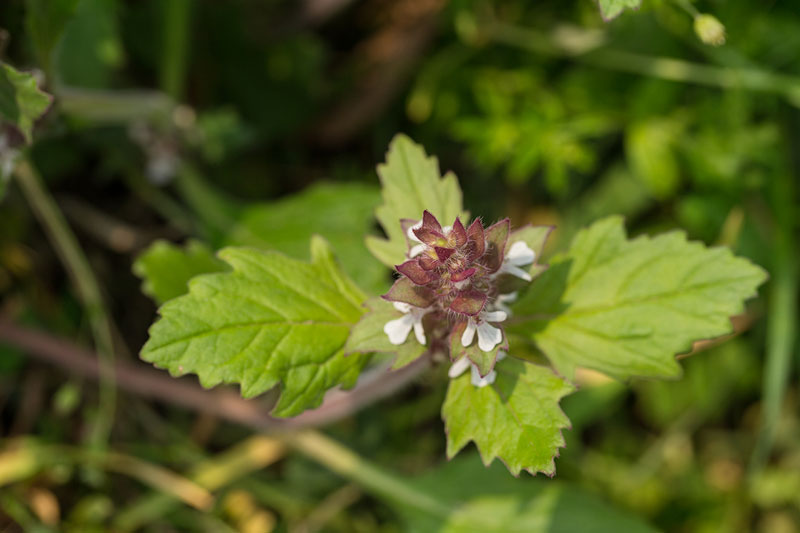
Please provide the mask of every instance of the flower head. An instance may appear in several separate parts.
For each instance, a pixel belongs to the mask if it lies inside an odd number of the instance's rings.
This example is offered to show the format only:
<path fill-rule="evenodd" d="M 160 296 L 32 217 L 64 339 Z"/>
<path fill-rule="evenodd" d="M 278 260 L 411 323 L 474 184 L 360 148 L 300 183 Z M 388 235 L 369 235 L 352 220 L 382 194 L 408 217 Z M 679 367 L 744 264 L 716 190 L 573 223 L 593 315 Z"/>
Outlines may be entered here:
<path fill-rule="evenodd" d="M 492 357 L 505 338 L 501 323 L 510 314 L 505 304 L 511 301 L 509 295 L 500 294 L 498 283 L 504 273 L 529 282 L 532 276 L 521 267 L 535 262 L 536 254 L 524 240 L 515 240 L 508 246 L 511 233 L 509 218 L 484 228 L 481 219 L 475 219 L 466 227 L 457 216 L 451 226 L 443 226 L 429 211 L 424 211 L 420 221 L 405 219 L 400 221 L 408 242 L 407 260 L 395 267 L 401 275 L 383 298 L 393 303 L 405 315 L 385 323 L 384 330 L 393 345 L 404 344 L 413 328 L 417 342 L 447 349 L 463 351 L 462 347 L 471 353 L 473 360 Z M 479 379 L 492 381 L 490 372 Z M 452 337 L 454 345 L 447 341 Z"/>

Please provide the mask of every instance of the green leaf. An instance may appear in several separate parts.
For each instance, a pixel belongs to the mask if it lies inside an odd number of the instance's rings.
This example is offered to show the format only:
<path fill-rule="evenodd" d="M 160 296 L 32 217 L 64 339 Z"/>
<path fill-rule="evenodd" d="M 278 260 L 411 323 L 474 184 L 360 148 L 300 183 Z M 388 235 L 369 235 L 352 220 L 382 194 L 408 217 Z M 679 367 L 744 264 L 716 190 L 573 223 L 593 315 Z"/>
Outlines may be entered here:
<path fill-rule="evenodd" d="M 432 156 L 428 157 L 423 148 L 404 135 L 398 134 L 391 142 L 387 156 L 386 163 L 378 166 L 378 173 L 381 181 L 383 204 L 375 210 L 375 214 L 389 239 L 372 236 L 367 237 L 367 246 L 374 256 L 391 268 L 404 261 L 407 248 L 406 237 L 400 225 L 400 219 L 420 220 L 424 209 L 428 210 L 444 225 L 450 225 L 462 212 L 462 194 L 456 177 L 451 172 L 441 178 L 437 159 Z"/>
<path fill-rule="evenodd" d="M 498 456 L 516 477 L 522 469 L 534 474 L 539 471 L 552 476 L 555 472 L 554 457 L 564 442 L 561 430 L 569 426 L 569 420 L 559 407 L 559 399 L 573 391 L 573 387 L 555 374 L 548 368 L 524 362 L 510 356 L 494 366 L 497 376 L 494 384 L 480 388 L 472 385 L 469 371 L 451 380 L 442 410 L 447 436 L 447 455 L 452 458 L 471 440 L 475 442 L 485 465 L 491 463 Z"/>
<path fill-rule="evenodd" d="M 643 236 L 627 240 L 621 216 L 601 220 L 577 234 L 569 251 L 564 255 L 552 260 L 549 269 L 540 276 L 514 308 L 515 320 L 507 326 L 515 333 L 531 338 L 548 357 L 558 371 L 569 379 L 577 366 L 592 368 L 621 379 L 637 376 L 660 377 L 677 376 L 681 371 L 674 354 L 688 352 L 694 341 L 725 335 L 732 330 L 729 316 L 742 312 L 744 300 L 756 295 L 756 288 L 767 278 L 764 270 L 744 259 L 735 257 L 728 248 L 708 248 L 698 242 L 688 242 L 683 232 L 675 231 L 654 237 Z"/>
<path fill-rule="evenodd" d="M 53 54 L 67 24 L 74 14 L 80 0 L 26 0 L 26 28 L 30 36 L 40 63 L 46 73 L 50 74 Z"/>
<path fill-rule="evenodd" d="M 642 0 L 598 0 L 598 3 L 602 17 L 606 22 L 618 16 L 625 8 L 635 9 L 639 8 Z"/>
<path fill-rule="evenodd" d="M 149 339 L 142 350 L 141 357 L 159 367 L 168 369 L 173 376 L 196 372 L 204 388 L 223 383 L 239 383 L 244 397 L 255 396 L 280 383 L 283 391 L 273 413 L 279 416 L 292 416 L 320 404 L 326 390 L 337 385 L 347 388 L 354 384 L 369 356 L 358 354 L 344 356 L 343 348 L 352 327 L 362 315 L 361 306 L 354 302 L 344 274 L 331 262 L 322 242 L 315 242 L 315 263 L 311 264 L 291 259 L 279 253 L 243 248 L 226 248 L 217 254 L 234 269 L 230 272 L 203 275 L 191 280 L 189 294 L 169 301 L 159 309 L 162 317 L 151 327 Z"/>
<path fill-rule="evenodd" d="M 142 291 L 160 304 L 187 293 L 189 280 L 200 274 L 216 272 L 225 270 L 225 263 L 215 258 L 211 250 L 204 244 L 197 241 L 189 241 L 185 247 L 178 246 L 163 240 L 159 240 L 150 245 L 136 260 L 133 265 L 133 272 L 143 280 Z"/>
<path fill-rule="evenodd" d="M 423 493 L 433 495 L 442 504 L 443 512 L 437 514 L 403 507 L 399 509 L 409 532 L 418 533 L 605 533 L 609 532 L 652 533 L 656 531 L 636 517 L 615 509 L 598 498 L 572 485 L 558 481 L 537 479 L 516 479 L 508 476 L 501 466 L 495 464 L 485 469 L 474 456 L 454 460 L 412 481 L 413 486 Z"/>
<path fill-rule="evenodd" d="M 277 202 L 253 204 L 239 211 L 225 240 L 226 244 L 255 246 L 278 250 L 292 257 L 303 259 L 308 257 L 308 241 L 316 232 L 326 238 L 337 252 L 344 269 L 361 287 L 374 293 L 384 292 L 389 284 L 389 279 L 385 268 L 370 255 L 364 243 L 363 236 L 371 230 L 373 225 L 373 210 L 380 200 L 377 187 L 358 184 L 321 183 L 310 187 L 297 194 Z"/>
<path fill-rule="evenodd" d="M 38 88 L 35 78 L 31 74 L 20 72 L 8 65 L 0 62 L 0 117 L 18 128 L 28 142 L 32 140 L 32 130 L 34 122 L 47 110 L 51 102 L 51 96 L 45 93 Z"/>
<path fill-rule="evenodd" d="M 383 329 L 387 322 L 403 317 L 403 313 L 394 308 L 392 304 L 381 298 L 377 297 L 369 300 L 365 305 L 369 310 L 354 327 L 345 346 L 345 355 L 356 352 L 365 353 L 375 352 L 380 353 L 393 353 L 397 356 L 393 364 L 392 369 L 400 368 L 409 364 L 417 359 L 427 352 L 429 347 L 419 344 L 412 332 L 402 345 L 392 345 Z"/>

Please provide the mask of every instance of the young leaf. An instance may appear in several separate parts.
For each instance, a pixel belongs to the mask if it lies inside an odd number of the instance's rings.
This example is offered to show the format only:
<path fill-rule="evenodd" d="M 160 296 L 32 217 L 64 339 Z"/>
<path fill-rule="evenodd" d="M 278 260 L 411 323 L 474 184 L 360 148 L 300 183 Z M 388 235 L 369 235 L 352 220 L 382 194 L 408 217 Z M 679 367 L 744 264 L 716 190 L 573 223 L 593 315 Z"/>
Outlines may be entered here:
<path fill-rule="evenodd" d="M 307 243 L 313 234 L 318 233 L 328 240 L 335 249 L 345 271 L 363 288 L 375 293 L 384 291 L 389 284 L 389 278 L 385 268 L 371 256 L 364 243 L 363 236 L 371 230 L 374 224 L 373 211 L 380 201 L 377 187 L 353 183 L 323 183 L 313 185 L 297 194 L 274 202 L 251 204 L 235 213 L 236 219 L 224 228 L 232 227 L 223 242 L 228 245 L 256 246 L 280 251 L 292 257 L 303 259 L 308 257 Z"/>
<path fill-rule="evenodd" d="M 421 357 L 429 348 L 418 342 L 412 332 L 403 344 L 397 345 L 391 344 L 387 335 L 383 329 L 387 322 L 403 317 L 403 313 L 394 308 L 391 303 L 378 297 L 369 300 L 365 305 L 369 310 L 353 328 L 345 346 L 345 354 L 378 352 L 379 353 L 395 353 L 397 356 L 392 366 L 393 369 L 401 368 Z"/>
<path fill-rule="evenodd" d="M 348 387 L 353 385 L 369 356 L 358 354 L 344 356 L 343 349 L 351 328 L 360 318 L 363 310 L 354 300 L 336 264 L 328 261 L 321 242 L 315 242 L 315 263 L 311 264 L 291 259 L 279 253 L 243 248 L 226 248 L 218 255 L 233 268 L 231 272 L 204 275 L 191 280 L 189 294 L 169 301 L 160 310 L 162 317 L 151 327 L 149 339 L 142 350 L 141 358 L 178 375 L 196 372 L 202 385 L 209 388 L 220 383 L 239 383 L 244 397 L 255 396 L 280 383 L 283 390 L 274 411 L 277 416 L 291 416 L 319 405 L 326 390 L 337 385 Z"/>
<path fill-rule="evenodd" d="M 578 233 L 567 254 L 551 261 L 549 269 L 542 274 L 514 307 L 515 321 L 507 326 L 514 332 L 531 338 L 548 357 L 560 373 L 570 379 L 576 366 L 592 368 L 621 379 L 636 376 L 661 377 L 675 376 L 681 372 L 674 355 L 689 351 L 694 341 L 720 336 L 731 332 L 730 316 L 742 312 L 744 300 L 755 295 L 756 289 L 766 278 L 765 272 L 745 259 L 734 257 L 728 248 L 708 248 L 698 242 L 688 242 L 684 233 L 676 231 L 653 237 L 642 236 L 632 240 L 626 239 L 622 217 L 609 217 Z"/>
<path fill-rule="evenodd" d="M 642 0 L 598 0 L 598 4 L 602 17 L 605 21 L 609 21 L 619 15 L 625 8 L 635 9 L 639 8 Z"/>
<path fill-rule="evenodd" d="M 495 366 L 497 376 L 493 385 L 482 387 L 472 385 L 469 372 L 451 380 L 442 410 L 447 436 L 447 455 L 452 458 L 471 440 L 475 442 L 486 466 L 496 457 L 500 458 L 515 477 L 522 469 L 534 474 L 539 471 L 552 476 L 555 471 L 554 458 L 564 443 L 561 429 L 569 427 L 569 420 L 559 407 L 559 399 L 573 391 L 573 387 L 547 368 L 508 357 Z"/>
<path fill-rule="evenodd" d="M 450 533 L 544 533 L 567 532 L 594 533 L 620 532 L 631 533 L 655 533 L 654 529 L 635 516 L 613 508 L 596 496 L 585 492 L 576 486 L 558 481 L 538 479 L 516 479 L 509 476 L 502 467 L 496 464 L 486 468 L 473 455 L 448 462 L 411 482 L 418 491 L 435 499 L 443 508 L 440 512 L 403 507 L 398 508 L 408 527 L 406 531 Z"/>
<path fill-rule="evenodd" d="M 441 178 L 437 159 L 432 156 L 428 157 L 423 148 L 401 133 L 393 139 L 390 145 L 385 164 L 379 165 L 378 172 L 381 181 L 383 204 L 375 210 L 375 214 L 387 235 L 388 239 L 371 236 L 367 237 L 367 246 L 374 256 L 391 268 L 404 262 L 407 249 L 406 237 L 400 225 L 400 219 L 419 220 L 426 209 L 431 213 L 444 225 L 450 225 L 462 211 L 462 194 L 456 177 L 451 172 Z"/>
<path fill-rule="evenodd" d="M 200 274 L 216 272 L 225 270 L 225 264 L 214 256 L 211 250 L 203 243 L 196 241 L 190 241 L 184 248 L 162 240 L 155 242 L 137 258 L 133 265 L 133 272 L 143 280 L 142 291 L 160 304 L 187 293 L 189 280 Z"/>
<path fill-rule="evenodd" d="M 45 93 L 38 88 L 35 78 L 31 74 L 20 72 L 5 63 L 0 62 L 0 117 L 18 128 L 28 142 L 31 142 L 33 123 L 47 110 L 51 102 L 51 96 Z"/>

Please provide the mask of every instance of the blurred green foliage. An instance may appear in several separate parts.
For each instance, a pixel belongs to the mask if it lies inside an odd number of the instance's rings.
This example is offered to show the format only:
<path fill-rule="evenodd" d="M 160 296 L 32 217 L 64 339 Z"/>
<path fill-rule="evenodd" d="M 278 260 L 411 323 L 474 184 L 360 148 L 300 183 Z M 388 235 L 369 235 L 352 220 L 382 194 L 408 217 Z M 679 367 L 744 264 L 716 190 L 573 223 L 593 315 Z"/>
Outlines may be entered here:
<path fill-rule="evenodd" d="M 796 330 L 797 140 L 800 136 L 800 17 L 796 3 L 644 0 L 639 10 L 630 10 L 638 1 L 600 2 L 611 22 L 604 22 L 594 1 L 455 0 L 443 3 L 411 0 L 186 2 L 186 10 L 168 11 L 156 0 L 8 0 L 0 3 L 0 59 L 31 80 L 39 76 L 56 102 L 37 124 L 29 152 L 5 122 L 0 163 L 28 154 L 75 229 L 104 290 L 121 355 L 139 352 L 155 310 L 130 267 L 159 238 L 185 249 L 196 238 L 207 248 L 197 270 L 212 263 L 209 253 L 229 243 L 276 249 L 305 260 L 310 233 L 319 232 L 332 243 L 348 273 L 365 289 L 378 290 L 390 282 L 389 272 L 368 254 L 361 235 L 378 231 L 370 214 L 379 202 L 374 170 L 394 133 L 404 131 L 438 155 L 442 171 L 455 170 L 465 191 L 464 205 L 489 221 L 508 214 L 514 221 L 556 224 L 550 251 L 564 248 L 579 228 L 605 215 L 623 214 L 632 235 L 679 227 L 706 244 L 724 244 L 771 271 L 773 283 L 737 323 L 742 335 L 681 360 L 685 376 L 674 382 L 633 381 L 631 389 L 579 371 L 579 391 L 563 403 L 573 426 L 557 466 L 558 485 L 543 479 L 510 480 L 498 465 L 484 472 L 475 454 L 440 468 L 444 444 L 439 411 L 444 394 L 444 376 L 424 377 L 410 389 L 330 427 L 331 434 L 380 466 L 411 476 L 444 499 L 473 499 L 523 513 L 538 509 L 567 518 L 561 530 L 573 531 L 586 510 L 599 509 L 596 531 L 631 531 L 618 525 L 647 522 L 659 530 L 689 532 L 800 532 L 800 465 Z M 90 477 L 83 461 L 51 461 L 31 442 L 80 447 L 97 412 L 97 387 L 25 357 L 25 352 L 4 345 L 0 347 L 0 529 L 10 531 L 110 531 L 115 516 L 162 491 L 120 474 Z M 217 505 L 203 513 L 184 504 L 145 514 L 144 531 L 243 531 L 248 518 L 275 516 L 277 531 L 395 532 L 425 520 L 360 490 L 295 453 L 266 468 L 257 467 L 217 489 Z M 73 286 L 13 180 L 0 207 L 0 314 L 82 344 L 91 343 L 90 329 Z M 237 426 L 125 394 L 116 411 L 110 447 L 179 473 L 218 458 L 250 434 Z M 727 43 L 715 49 L 695 36 L 691 8 L 716 16 L 726 27 Z M 421 531 L 458 531 L 458 523 L 437 520 L 416 526 Z M 754 448 L 766 437 L 772 444 L 761 465 L 750 466 Z M 767 438 L 761 424 L 766 416 L 775 422 Z"/>

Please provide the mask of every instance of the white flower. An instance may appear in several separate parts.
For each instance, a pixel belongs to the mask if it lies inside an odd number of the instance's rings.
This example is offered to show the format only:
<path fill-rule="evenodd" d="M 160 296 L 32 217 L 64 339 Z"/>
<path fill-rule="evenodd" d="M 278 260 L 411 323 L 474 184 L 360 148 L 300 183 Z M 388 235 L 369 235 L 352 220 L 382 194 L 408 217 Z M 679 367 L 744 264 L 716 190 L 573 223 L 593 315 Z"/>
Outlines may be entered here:
<path fill-rule="evenodd" d="M 409 251 L 408 256 L 410 260 L 422 253 L 426 249 L 426 245 L 421 242 L 417 237 L 413 231 L 422 227 L 423 221 L 421 220 L 407 229 L 407 238 L 414 244 Z M 452 226 L 446 226 L 442 228 L 445 238 L 452 229 Z"/>
<path fill-rule="evenodd" d="M 506 305 L 515 302 L 518 296 L 518 292 L 517 291 L 506 294 L 502 294 L 497 296 L 494 302 L 493 307 L 501 311 L 505 312 L 508 317 L 512 315 L 511 309 Z"/>
<path fill-rule="evenodd" d="M 472 385 L 481 388 L 491 384 L 495 381 L 497 374 L 495 370 L 490 371 L 486 376 L 481 377 L 478 367 L 468 357 L 464 356 L 452 365 L 448 372 L 449 378 L 458 378 L 469 367 L 471 367 L 471 381 Z M 500 361 L 506 357 L 506 353 L 500 349 L 497 354 L 496 363 Z"/>
<path fill-rule="evenodd" d="M 503 261 L 501 268 L 497 271 L 496 275 L 503 273 L 508 273 L 529 282 L 533 280 L 528 272 L 519 267 L 530 264 L 535 261 L 536 255 L 534 251 L 528 247 L 524 241 L 516 241 L 511 246 Z"/>
<path fill-rule="evenodd" d="M 478 336 L 478 346 L 482 351 L 487 352 L 495 348 L 502 340 L 502 330 L 489 324 L 489 322 L 502 322 L 507 318 L 507 314 L 502 311 L 483 311 L 476 317 L 470 317 L 467 326 L 462 335 L 461 341 L 463 346 L 468 346 L 473 342 L 476 331 Z"/>
<path fill-rule="evenodd" d="M 401 317 L 390 321 L 385 324 L 383 330 L 387 335 L 391 344 L 396 345 L 400 345 L 405 342 L 410 332 L 413 328 L 416 338 L 420 344 L 425 345 L 426 339 L 422 322 L 424 315 L 430 311 L 430 308 L 419 308 L 403 302 L 393 302 L 394 307 L 405 314 Z"/>

